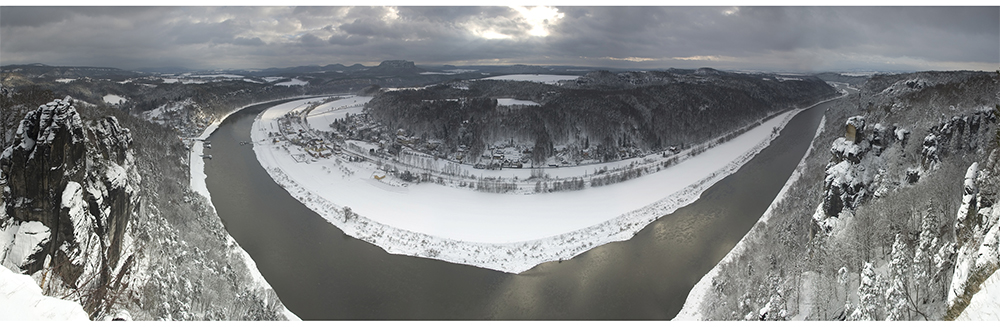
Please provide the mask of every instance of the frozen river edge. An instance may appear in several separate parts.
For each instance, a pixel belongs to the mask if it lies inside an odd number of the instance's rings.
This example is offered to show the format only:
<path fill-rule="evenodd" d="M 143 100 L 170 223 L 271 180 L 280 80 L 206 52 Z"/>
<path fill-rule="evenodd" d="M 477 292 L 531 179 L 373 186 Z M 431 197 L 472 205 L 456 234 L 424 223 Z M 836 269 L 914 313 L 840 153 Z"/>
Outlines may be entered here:
<path fill-rule="evenodd" d="M 739 144 L 742 153 L 719 169 L 703 174 L 693 183 L 656 201 L 609 218 L 588 227 L 570 229 L 556 235 L 526 241 L 490 243 L 461 240 L 413 231 L 368 218 L 360 209 L 353 219 L 344 219 L 343 209 L 321 190 L 304 186 L 302 180 L 292 175 L 304 173 L 295 169 L 296 162 L 290 159 L 290 154 L 279 147 L 266 145 L 266 139 L 272 125 L 270 119 L 278 114 L 264 114 L 275 108 L 270 108 L 256 118 L 250 133 L 257 159 L 273 180 L 299 201 L 349 235 L 375 245 L 390 253 L 436 259 L 512 273 L 521 273 L 541 263 L 568 259 L 600 245 L 629 239 L 650 223 L 657 219 L 697 200 L 702 192 L 735 171 L 769 145 L 778 133 L 793 116 L 804 109 L 793 110 L 777 116 L 727 143 Z M 733 151 L 721 144 L 688 161 L 711 155 L 712 151 Z M 655 179 L 658 173 L 645 176 L 638 179 Z"/>

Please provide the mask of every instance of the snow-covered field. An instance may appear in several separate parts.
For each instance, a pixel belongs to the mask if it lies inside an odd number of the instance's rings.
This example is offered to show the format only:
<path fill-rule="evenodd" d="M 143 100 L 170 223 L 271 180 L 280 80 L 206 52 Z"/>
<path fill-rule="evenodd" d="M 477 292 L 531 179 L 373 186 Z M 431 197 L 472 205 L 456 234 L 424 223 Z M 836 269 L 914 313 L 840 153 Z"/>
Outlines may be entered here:
<path fill-rule="evenodd" d="M 182 110 L 186 106 L 194 104 L 193 99 L 189 98 L 182 101 L 176 102 L 169 102 L 158 107 L 152 110 L 147 111 L 140 114 L 141 117 L 151 122 L 162 124 L 166 124 L 164 116 Z"/>
<path fill-rule="evenodd" d="M 244 76 L 232 74 L 215 74 L 195 75 L 188 73 L 186 73 L 179 76 L 167 75 L 162 78 L 163 83 L 170 84 L 176 83 L 189 84 L 203 84 L 211 82 L 220 81 L 242 80 L 250 82 L 259 83 L 260 82 L 244 78 Z"/>
<path fill-rule="evenodd" d="M 498 105 L 520 105 L 539 106 L 540 104 L 536 102 L 528 100 L 519 100 L 511 98 L 497 98 Z"/>
<path fill-rule="evenodd" d="M 310 128 L 325 131 L 332 131 L 330 124 L 336 120 L 345 118 L 348 113 L 352 115 L 362 113 L 364 104 L 371 100 L 373 97 L 354 96 L 350 96 L 345 98 L 321 105 L 313 109 L 306 118 Z"/>
<path fill-rule="evenodd" d="M 228 74 L 211 74 L 209 75 L 193 75 L 189 76 L 192 78 L 209 79 L 241 79 L 245 76 L 240 75 Z"/>
<path fill-rule="evenodd" d="M 168 78 L 163 78 L 163 83 L 168 84 L 180 83 L 185 84 L 204 84 L 210 82 L 209 80 L 195 79 L 188 79 Z"/>
<path fill-rule="evenodd" d="M 103 100 L 105 103 L 112 104 L 120 104 L 120 103 L 125 101 L 125 98 L 122 97 L 118 95 L 112 94 L 108 94 L 104 96 L 103 95 Z"/>
<path fill-rule="evenodd" d="M 274 143 L 268 132 L 279 132 L 277 119 L 289 111 L 305 109 L 308 100 L 301 100 L 280 105 L 264 111 L 253 124 L 251 135 L 258 160 L 275 181 L 301 202 L 350 235 L 376 245 L 392 253 L 432 258 L 509 272 L 521 272 L 543 262 L 567 259 L 594 247 L 614 241 L 627 240 L 652 221 L 696 200 L 704 190 L 733 172 L 769 144 L 777 134 L 773 130 L 784 126 L 797 111 L 782 114 L 730 141 L 661 171 L 621 183 L 576 191 L 527 195 L 486 193 L 428 183 L 403 187 L 391 181 L 391 176 L 380 181 L 373 178 L 381 171 L 371 162 L 350 163 L 336 158 L 304 160 L 305 152 L 284 142 Z M 356 216 L 345 220 L 344 206 L 350 207 Z M 586 171 L 597 167 L 566 167 L 561 169 Z M 526 169 L 499 172 L 531 174 Z"/>
<path fill-rule="evenodd" d="M 309 83 L 305 81 L 304 81 L 294 78 L 292 78 L 291 81 L 278 83 L 274 84 L 277 86 L 292 86 L 305 85 Z"/>
<path fill-rule="evenodd" d="M 424 75 L 452 75 L 471 72 L 475 72 L 477 70 L 461 69 L 452 69 L 450 70 L 445 70 L 441 72 L 422 72 L 419 74 Z"/>
<path fill-rule="evenodd" d="M 501 80 L 524 81 L 529 81 L 550 84 L 556 84 L 560 81 L 577 79 L 580 76 L 572 75 L 557 75 L 535 74 L 514 74 L 510 75 L 493 76 L 483 79 L 490 80 Z"/>
<path fill-rule="evenodd" d="M 68 83 L 76 80 L 77 79 L 69 78 L 65 78 L 61 79 L 57 79 L 54 81 L 61 83 Z"/>
<path fill-rule="evenodd" d="M 802 81 L 802 79 L 801 78 L 793 77 L 775 76 L 775 77 L 777 80 L 782 82 L 787 81 Z"/>
<path fill-rule="evenodd" d="M 860 77 L 869 77 L 879 73 L 880 72 L 841 72 L 840 74 L 845 76 Z"/>

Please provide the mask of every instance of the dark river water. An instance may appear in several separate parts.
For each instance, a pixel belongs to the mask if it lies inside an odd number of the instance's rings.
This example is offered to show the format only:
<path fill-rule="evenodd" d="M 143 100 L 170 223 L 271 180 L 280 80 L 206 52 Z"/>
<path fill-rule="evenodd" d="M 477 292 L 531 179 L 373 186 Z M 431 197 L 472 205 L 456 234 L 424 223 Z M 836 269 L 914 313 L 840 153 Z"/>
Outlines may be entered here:
<path fill-rule="evenodd" d="M 205 150 L 214 157 L 206 162 L 207 183 L 214 204 L 227 229 L 255 261 L 259 269 L 286 307 L 303 319 L 617 319 L 671 319 L 679 312 L 691 288 L 747 233 L 775 197 L 804 154 L 829 103 L 805 111 L 794 117 L 776 140 L 742 168 L 705 191 L 699 200 L 653 222 L 628 241 L 611 243 L 594 248 L 568 261 L 544 263 L 518 275 L 429 259 L 389 254 L 373 245 L 348 236 L 290 196 L 260 166 L 250 145 L 240 145 L 240 141 L 249 141 L 249 132 L 254 116 L 274 103 L 245 109 L 228 117 L 210 138 L 213 148 Z"/>

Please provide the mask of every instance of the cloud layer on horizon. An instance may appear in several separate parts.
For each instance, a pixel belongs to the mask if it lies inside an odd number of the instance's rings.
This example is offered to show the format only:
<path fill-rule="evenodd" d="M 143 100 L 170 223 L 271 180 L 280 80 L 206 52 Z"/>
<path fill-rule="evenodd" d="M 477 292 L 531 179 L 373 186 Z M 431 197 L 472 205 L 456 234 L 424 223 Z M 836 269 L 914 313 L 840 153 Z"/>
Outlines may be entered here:
<path fill-rule="evenodd" d="M 374 64 L 389 59 L 407 59 L 422 64 L 520 64 L 596 66 L 629 68 L 710 67 L 729 69 L 798 71 L 847 70 L 948 70 L 959 69 L 994 70 L 1000 65 L 1000 7 L 528 7 L 1 7 L 0 16 L 0 64 L 39 62 L 54 65 L 109 66 L 130 69 L 145 67 L 232 68 L 259 68 L 338 63 Z"/>

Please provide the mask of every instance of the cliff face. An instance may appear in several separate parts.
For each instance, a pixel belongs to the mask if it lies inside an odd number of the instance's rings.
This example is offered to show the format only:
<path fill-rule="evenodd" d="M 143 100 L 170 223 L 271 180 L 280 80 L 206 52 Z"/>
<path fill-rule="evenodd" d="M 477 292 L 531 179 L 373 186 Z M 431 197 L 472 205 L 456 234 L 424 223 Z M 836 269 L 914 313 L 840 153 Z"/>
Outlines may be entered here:
<path fill-rule="evenodd" d="M 718 265 L 712 275 L 695 286 L 701 299 L 686 304 L 681 316 L 711 319 L 928 320 L 953 319 L 963 312 L 982 282 L 997 270 L 1000 223 L 999 191 L 1000 146 L 1000 105 L 1000 76 L 992 73 L 948 72 L 924 72 L 911 74 L 876 76 L 860 88 L 859 94 L 840 100 L 826 112 L 826 123 L 813 142 L 814 149 L 803 162 L 783 197 L 772 203 L 768 220 L 758 223 L 741 242 L 740 249 Z"/>
<path fill-rule="evenodd" d="M 128 269 L 128 264 L 123 264 L 125 232 L 138 206 L 137 190 L 140 177 L 133 164 L 131 131 L 120 126 L 116 118 L 108 117 L 83 123 L 70 97 L 40 106 L 26 115 L 18 127 L 13 145 L 5 149 L 0 160 L 0 180 L 3 184 L 4 216 L 0 221 L 0 228 L 5 236 L 0 239 L 0 262 L 11 270 L 28 274 L 42 273 L 42 287 L 48 282 L 50 286 L 85 291 L 89 296 L 83 304 L 90 312 L 101 305 L 106 286 L 117 273 Z"/>

